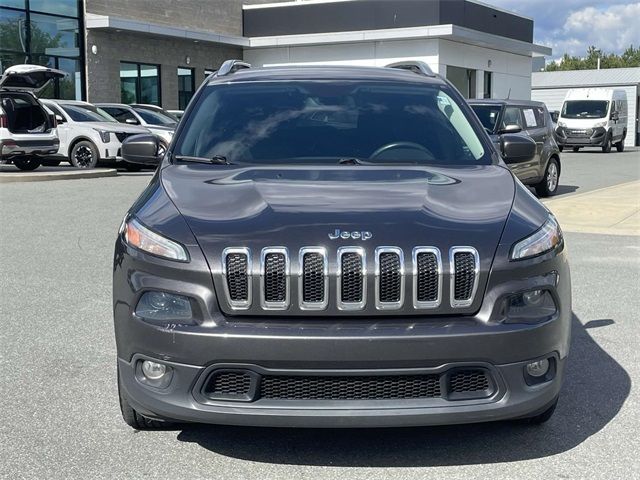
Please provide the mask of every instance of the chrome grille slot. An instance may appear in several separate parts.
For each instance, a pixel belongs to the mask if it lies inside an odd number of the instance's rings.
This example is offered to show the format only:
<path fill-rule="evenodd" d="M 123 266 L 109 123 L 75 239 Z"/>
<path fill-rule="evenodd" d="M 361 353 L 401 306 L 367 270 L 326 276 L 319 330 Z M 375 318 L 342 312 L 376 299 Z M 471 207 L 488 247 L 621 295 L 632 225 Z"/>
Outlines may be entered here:
<path fill-rule="evenodd" d="M 451 307 L 465 307 L 471 305 L 477 288 L 479 265 L 478 255 L 476 250 L 470 247 L 455 247 L 450 250 L 450 283 Z"/>
<path fill-rule="evenodd" d="M 413 292 L 414 306 L 416 309 L 427 308 L 434 308 L 439 306 L 441 301 L 442 281 L 442 264 L 440 252 L 437 248 L 429 247 L 416 247 L 413 251 Z"/>
<path fill-rule="evenodd" d="M 338 263 L 337 286 L 338 298 L 338 308 L 342 310 L 356 310 L 364 308 L 366 301 L 366 259 L 364 249 L 357 247 L 342 247 L 338 249 Z"/>
<path fill-rule="evenodd" d="M 222 262 L 225 292 L 232 309 L 246 309 L 250 307 L 251 303 L 251 258 L 249 249 L 245 248 L 228 248 L 223 251 Z"/>
<path fill-rule="evenodd" d="M 328 303 L 328 264 L 326 250 L 322 248 L 307 247 L 300 250 L 299 256 L 301 267 L 300 267 L 299 290 L 300 308 L 304 310 L 311 310 L 315 309 L 320 310 L 325 309 Z"/>
<path fill-rule="evenodd" d="M 376 276 L 376 308 L 381 309 L 396 309 L 401 308 L 404 300 L 404 259 L 402 249 L 395 247 L 378 247 L 375 252 L 376 266 L 375 274 Z"/>
<path fill-rule="evenodd" d="M 269 247 L 262 250 L 261 259 L 261 304 L 264 309 L 286 309 L 289 305 L 290 296 L 289 291 L 290 278 L 289 263 L 289 256 L 286 248 L 282 247 Z"/>

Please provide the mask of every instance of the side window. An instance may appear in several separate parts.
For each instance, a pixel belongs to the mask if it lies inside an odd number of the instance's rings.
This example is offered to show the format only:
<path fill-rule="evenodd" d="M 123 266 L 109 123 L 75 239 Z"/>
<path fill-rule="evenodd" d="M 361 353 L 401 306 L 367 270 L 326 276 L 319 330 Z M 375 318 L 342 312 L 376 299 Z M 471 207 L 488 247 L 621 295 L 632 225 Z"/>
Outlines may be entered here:
<path fill-rule="evenodd" d="M 54 113 L 54 115 L 58 115 L 65 119 L 65 117 L 59 109 L 55 106 L 51 104 L 47 104 L 46 107 Z"/>
<path fill-rule="evenodd" d="M 523 108 L 522 111 L 524 119 L 525 124 L 525 128 L 529 129 L 533 129 L 541 127 L 539 116 L 536 108 Z"/>
<path fill-rule="evenodd" d="M 517 125 L 523 128 L 523 126 L 520 113 L 520 109 L 517 107 L 506 107 L 503 117 L 502 126 L 503 128 L 509 125 Z"/>
<path fill-rule="evenodd" d="M 137 124 L 137 120 L 132 113 L 125 109 L 112 107 L 103 107 L 103 109 L 121 123 L 125 123 L 127 119 L 134 119 Z"/>

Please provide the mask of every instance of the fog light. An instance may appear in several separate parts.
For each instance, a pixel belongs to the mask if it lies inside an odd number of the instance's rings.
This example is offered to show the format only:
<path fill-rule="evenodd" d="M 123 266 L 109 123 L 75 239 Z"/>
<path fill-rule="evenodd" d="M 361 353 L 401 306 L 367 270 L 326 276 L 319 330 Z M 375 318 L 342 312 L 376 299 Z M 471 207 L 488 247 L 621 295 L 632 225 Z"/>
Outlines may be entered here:
<path fill-rule="evenodd" d="M 540 304 L 542 300 L 543 292 L 542 290 L 535 290 L 527 292 L 522 293 L 523 303 L 528 306 L 536 306 Z"/>
<path fill-rule="evenodd" d="M 532 377 L 539 378 L 545 376 L 549 370 L 550 364 L 549 359 L 543 359 L 527 364 L 526 369 L 527 373 Z"/>
<path fill-rule="evenodd" d="M 173 294 L 165 292 L 153 291 L 148 291 L 143 294 L 136 307 L 135 314 L 140 317 L 146 319 L 161 322 L 167 322 L 172 321 L 182 323 L 190 323 L 193 318 L 190 299 L 181 295 Z"/>
<path fill-rule="evenodd" d="M 142 362 L 142 371 L 145 377 L 150 380 L 158 380 L 164 376 L 167 370 L 165 365 L 152 361 L 146 360 Z"/>
<path fill-rule="evenodd" d="M 536 289 L 512 295 L 505 300 L 503 309 L 506 323 L 521 323 L 534 324 L 549 320 L 558 311 L 554 300 L 551 294 L 548 290 Z"/>

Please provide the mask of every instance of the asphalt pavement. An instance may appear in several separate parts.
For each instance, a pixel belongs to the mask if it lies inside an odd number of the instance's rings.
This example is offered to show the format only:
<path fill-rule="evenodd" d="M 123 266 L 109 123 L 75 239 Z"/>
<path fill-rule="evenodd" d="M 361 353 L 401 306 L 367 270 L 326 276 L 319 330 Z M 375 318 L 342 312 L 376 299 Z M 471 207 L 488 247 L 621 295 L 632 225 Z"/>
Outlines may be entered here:
<path fill-rule="evenodd" d="M 572 270 L 574 311 L 572 347 L 565 384 L 555 416 L 545 426 L 533 427 L 509 422 L 452 427 L 351 430 L 274 429 L 219 426 L 195 426 L 152 432 L 136 432 L 121 421 L 116 392 L 116 358 L 111 311 L 111 276 L 113 244 L 122 216 L 149 180 L 150 174 L 121 175 L 117 177 L 0 185 L 0 370 L 0 410 L 4 413 L 0 425 L 0 477 L 9 479 L 34 478 L 73 479 L 113 478 L 178 479 L 399 479 L 640 478 L 640 418 L 638 324 L 640 305 L 640 237 L 566 232 Z M 562 194 L 573 195 L 640 179 L 640 151 L 609 154 L 580 152 L 563 154 Z"/>

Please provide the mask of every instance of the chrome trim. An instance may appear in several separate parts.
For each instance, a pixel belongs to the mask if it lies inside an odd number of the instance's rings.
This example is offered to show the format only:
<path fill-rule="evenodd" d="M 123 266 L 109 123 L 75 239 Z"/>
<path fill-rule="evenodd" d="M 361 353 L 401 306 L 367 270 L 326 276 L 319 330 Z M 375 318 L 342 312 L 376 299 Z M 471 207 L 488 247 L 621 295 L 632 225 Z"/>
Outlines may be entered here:
<path fill-rule="evenodd" d="M 251 252 L 249 248 L 245 247 L 228 247 L 223 250 L 222 255 L 222 273 L 223 287 L 227 302 L 232 310 L 246 310 L 251 307 L 252 299 L 252 284 L 253 270 Z M 228 284 L 226 259 L 228 255 L 234 253 L 245 254 L 247 258 L 247 301 L 236 301 L 231 299 Z"/>
<path fill-rule="evenodd" d="M 451 247 L 449 251 L 450 277 L 450 303 L 452 308 L 461 308 L 470 306 L 473 303 L 478 286 L 479 274 L 480 269 L 479 260 L 479 254 L 475 248 L 468 246 L 459 246 L 455 247 Z M 474 255 L 474 282 L 470 298 L 465 300 L 455 300 L 455 253 L 470 253 Z"/>
<path fill-rule="evenodd" d="M 337 303 L 337 308 L 344 311 L 355 310 L 360 310 L 365 307 L 367 299 L 366 295 L 367 291 L 366 257 L 365 248 L 360 247 L 340 247 L 337 251 L 336 289 Z M 355 253 L 359 255 L 361 259 L 362 269 L 362 275 L 363 279 L 362 284 L 362 301 L 358 302 L 342 302 L 341 298 L 342 276 L 342 256 L 346 253 Z"/>
<path fill-rule="evenodd" d="M 299 262 L 298 283 L 299 307 L 302 310 L 322 310 L 326 309 L 328 305 L 329 290 L 329 274 L 327 250 L 323 247 L 304 247 L 299 250 L 298 264 Z M 324 293 L 324 299 L 320 302 L 305 302 L 304 299 L 303 285 L 304 279 L 304 255 L 308 253 L 313 253 L 320 254 L 323 259 Z"/>
<path fill-rule="evenodd" d="M 430 309 L 440 307 L 442 297 L 443 271 L 441 253 L 439 249 L 435 247 L 417 246 L 413 248 L 412 254 L 413 270 L 412 268 L 413 284 L 413 288 L 412 292 L 414 309 Z M 430 253 L 434 254 L 436 258 L 438 286 L 437 293 L 437 297 L 435 301 L 418 301 L 418 262 L 417 258 L 419 253 Z"/>
<path fill-rule="evenodd" d="M 287 247 L 266 247 L 261 250 L 260 271 L 260 293 L 261 307 L 265 310 L 287 310 L 290 304 L 290 259 Z M 267 301 L 265 297 L 265 286 L 266 256 L 271 253 L 279 253 L 284 255 L 285 259 L 285 301 Z"/>
<path fill-rule="evenodd" d="M 375 249 L 375 305 L 377 310 L 390 310 L 399 309 L 403 306 L 405 294 L 404 290 L 405 286 L 405 270 L 404 257 L 402 249 L 398 247 L 384 246 L 380 246 Z M 380 299 L 380 255 L 383 253 L 394 253 L 398 255 L 400 264 L 400 296 L 399 301 L 391 302 L 382 302 Z"/>

